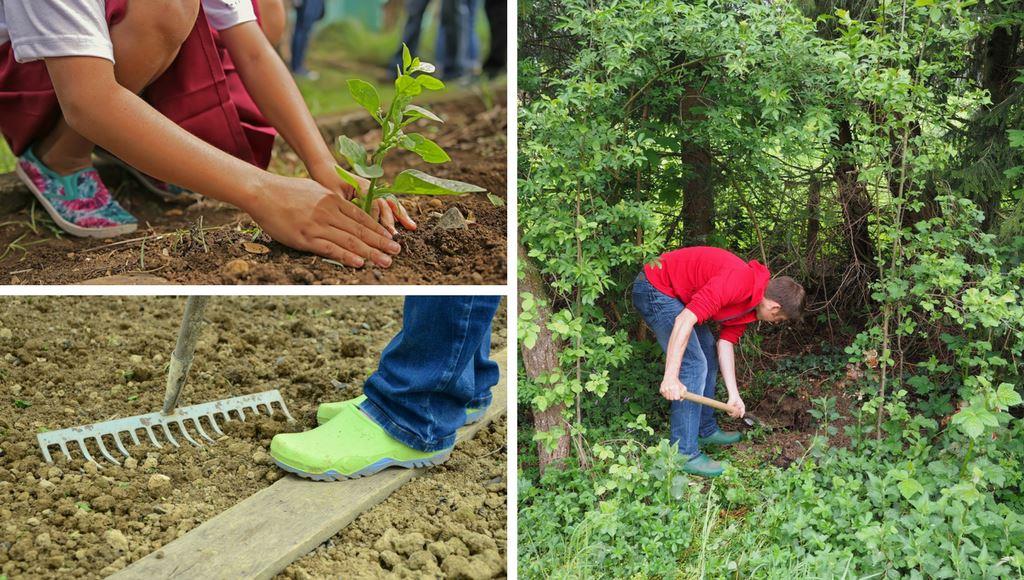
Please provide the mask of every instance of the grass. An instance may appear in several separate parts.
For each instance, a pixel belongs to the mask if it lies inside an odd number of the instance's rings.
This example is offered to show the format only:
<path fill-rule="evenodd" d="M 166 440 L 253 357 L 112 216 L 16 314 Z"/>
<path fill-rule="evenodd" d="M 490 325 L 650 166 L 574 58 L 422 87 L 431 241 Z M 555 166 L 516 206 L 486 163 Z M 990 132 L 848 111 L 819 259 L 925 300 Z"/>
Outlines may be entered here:
<path fill-rule="evenodd" d="M 6 142 L 0 139 L 0 174 L 13 171 L 15 164 L 15 158 L 11 152 Z"/>

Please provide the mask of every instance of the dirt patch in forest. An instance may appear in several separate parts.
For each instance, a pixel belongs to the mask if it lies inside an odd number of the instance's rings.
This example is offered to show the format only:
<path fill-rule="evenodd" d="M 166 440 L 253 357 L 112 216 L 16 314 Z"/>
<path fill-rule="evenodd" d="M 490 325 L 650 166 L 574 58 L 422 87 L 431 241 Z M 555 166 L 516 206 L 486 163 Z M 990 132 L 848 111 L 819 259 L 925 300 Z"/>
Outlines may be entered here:
<path fill-rule="evenodd" d="M 30 206 L 4 218 L 0 230 L 0 281 L 12 284 L 67 284 L 110 276 L 143 273 L 178 284 L 505 284 L 507 272 L 506 256 L 507 204 L 496 205 L 484 193 L 453 197 L 402 197 L 403 203 L 418 226 L 414 231 L 401 230 L 396 239 L 403 247 L 390 268 L 340 266 L 270 241 L 246 214 L 229 205 L 203 198 L 182 206 L 162 202 L 118 171 L 103 171 L 105 180 L 125 207 L 141 221 L 139 231 L 111 240 L 92 240 L 61 235 L 39 206 Z M 441 177 L 466 181 L 483 187 L 502 201 L 507 200 L 506 161 L 507 112 L 503 90 L 494 95 L 493 104 L 480 97 L 467 97 L 430 106 L 446 123 L 416 128 L 445 148 L 453 160 L 443 165 L 428 165 L 413 153 L 400 150 L 389 156 L 386 172 L 389 179 L 405 168 L 417 168 Z M 305 175 L 297 156 L 285 147 L 277 147 L 270 171 L 286 175 Z M 468 222 L 466 229 L 439 229 L 439 217 L 456 207 Z M 351 137 L 365 144 L 378 143 L 380 131 L 376 129 Z M 263 246 L 245 248 L 252 241 Z"/>
<path fill-rule="evenodd" d="M 35 439 L 36 432 L 159 410 L 167 361 L 175 338 L 185 300 L 171 297 L 29 297 L 0 299 L 0 384 L 0 573 L 12 577 L 103 577 L 163 546 L 282 476 L 266 453 L 271 437 L 280 432 L 305 430 L 315 425 L 315 407 L 322 400 L 340 400 L 358 395 L 365 378 L 374 370 L 381 350 L 401 326 L 401 298 L 263 297 L 216 297 L 211 300 L 182 405 L 278 388 L 297 422 L 289 424 L 280 416 L 221 423 L 227 436 L 214 445 L 169 450 L 142 445 L 129 448 L 135 459 L 120 466 L 59 459 L 51 466 L 42 461 Z M 480 482 L 471 467 L 460 471 L 458 461 L 442 469 L 454 479 L 466 472 L 466 490 Z M 492 341 L 496 350 L 506 342 L 505 319 L 500 308 Z M 452 455 L 472 464 L 476 448 L 467 443 Z M 471 496 L 451 482 L 454 493 Z"/>

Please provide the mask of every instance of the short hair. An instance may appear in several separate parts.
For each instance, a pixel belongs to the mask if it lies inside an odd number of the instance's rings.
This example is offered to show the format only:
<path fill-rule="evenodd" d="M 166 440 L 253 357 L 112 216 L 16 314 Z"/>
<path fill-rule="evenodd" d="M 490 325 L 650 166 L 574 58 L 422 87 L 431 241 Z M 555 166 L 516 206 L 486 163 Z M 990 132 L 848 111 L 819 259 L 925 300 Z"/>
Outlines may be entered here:
<path fill-rule="evenodd" d="M 764 296 L 769 299 L 779 303 L 782 311 L 789 321 L 799 321 L 803 318 L 806 300 L 806 293 L 804 288 L 790 276 L 780 276 L 771 279 L 766 288 Z"/>

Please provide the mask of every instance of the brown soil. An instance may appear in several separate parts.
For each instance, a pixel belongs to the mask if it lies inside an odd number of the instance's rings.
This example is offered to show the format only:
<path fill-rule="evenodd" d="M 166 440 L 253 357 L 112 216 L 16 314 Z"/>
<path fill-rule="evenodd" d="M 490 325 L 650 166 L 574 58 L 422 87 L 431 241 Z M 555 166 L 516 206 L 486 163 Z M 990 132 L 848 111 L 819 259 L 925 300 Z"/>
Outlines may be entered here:
<path fill-rule="evenodd" d="M 142 297 L 33 297 L 0 299 L 0 385 L 0 575 L 11 577 L 97 577 L 107 575 L 169 542 L 282 476 L 265 451 L 273 434 L 313 427 L 317 402 L 355 397 L 375 364 L 382 348 L 401 326 L 401 298 L 216 297 L 211 301 L 182 405 L 278 388 L 297 422 L 287 424 L 280 415 L 223 423 L 227 436 L 214 445 L 169 450 L 142 445 L 130 449 L 137 461 L 97 466 L 78 459 L 47 465 L 41 458 L 34 435 L 41 430 L 78 425 L 155 410 L 161 405 L 164 374 L 183 308 L 183 299 Z M 458 447 L 451 463 L 438 471 L 437 495 L 431 486 L 433 475 L 418 481 L 429 505 L 448 492 L 475 506 L 479 496 L 485 503 L 500 490 L 488 488 L 483 450 L 492 451 L 502 428 L 498 425 L 480 439 Z M 405 504 L 386 503 L 363 515 L 361 522 L 405 521 L 398 507 Z M 453 531 L 466 544 L 467 533 L 490 529 L 494 518 L 485 513 L 478 524 L 462 522 L 467 528 Z M 504 316 L 498 314 L 492 343 L 500 349 L 506 341 Z M 504 553 L 503 532 L 490 534 Z M 374 566 L 380 559 L 367 554 L 363 566 Z M 371 529 L 363 522 L 352 529 Z"/>
<path fill-rule="evenodd" d="M 78 283 L 106 276 L 145 273 L 178 284 L 505 284 L 507 273 L 506 254 L 507 206 L 493 204 L 484 193 L 453 197 L 404 197 L 402 201 L 419 227 L 396 236 L 403 249 L 390 268 L 340 266 L 272 242 L 256 228 L 248 215 L 229 205 L 202 198 L 188 205 L 173 205 L 159 201 L 131 179 L 112 168 L 103 175 L 119 201 L 141 221 L 139 231 L 115 240 L 95 240 L 63 236 L 38 205 L 31 206 L 5 218 L 0 228 L 0 280 L 12 284 L 55 284 Z M 487 109 L 482 98 L 470 97 L 431 106 L 447 123 L 422 127 L 418 129 L 444 147 L 453 160 L 443 165 L 428 165 L 411 152 L 399 151 L 389 156 L 386 172 L 389 179 L 405 168 L 419 168 L 441 177 L 466 181 L 483 187 L 502 200 L 506 199 L 506 141 L 507 113 L 503 91 L 495 95 L 495 104 Z M 279 146 L 270 170 L 284 175 L 305 175 L 296 154 Z M 456 206 L 469 221 L 467 229 L 443 230 L 436 227 L 439 216 Z M 254 241 L 266 246 L 270 252 L 254 255 L 242 245 Z M 352 138 L 367 144 L 378 142 L 378 129 Z"/>

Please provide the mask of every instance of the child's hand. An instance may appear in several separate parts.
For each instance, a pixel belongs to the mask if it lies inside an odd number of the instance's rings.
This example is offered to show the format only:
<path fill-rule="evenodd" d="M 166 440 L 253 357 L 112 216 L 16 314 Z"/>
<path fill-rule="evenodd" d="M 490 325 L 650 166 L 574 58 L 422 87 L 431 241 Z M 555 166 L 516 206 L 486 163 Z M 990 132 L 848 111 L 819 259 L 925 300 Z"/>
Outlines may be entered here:
<path fill-rule="evenodd" d="M 737 393 L 737 395 L 729 397 L 727 404 L 735 409 L 735 411 L 730 411 L 729 414 L 731 418 L 742 418 L 745 414 L 745 404 L 741 397 Z"/>
<path fill-rule="evenodd" d="M 380 223 L 393 234 L 398 232 L 395 227 L 396 221 L 409 230 L 415 230 L 417 226 L 405 209 L 394 197 L 375 199 L 371 215 L 375 221 Z M 347 200 L 351 200 L 356 197 L 365 195 L 369 187 L 369 181 L 363 178 L 355 176 L 360 184 L 360 191 L 356 192 L 354 188 L 340 177 L 333 169 L 312 176 L 315 180 L 328 189 L 342 196 Z"/>
<path fill-rule="evenodd" d="M 390 238 L 390 233 L 359 208 L 341 196 L 328 190 L 313 180 L 268 175 L 268 180 L 260 190 L 259 200 L 250 207 L 244 208 L 272 239 L 296 249 L 310 251 L 353 267 L 361 267 L 368 258 L 381 267 L 389 267 L 392 261 L 390 255 L 399 254 L 400 246 Z"/>
<path fill-rule="evenodd" d="M 686 387 L 675 377 L 663 379 L 660 390 L 661 395 L 669 401 L 681 400 L 683 396 L 687 391 Z"/>

